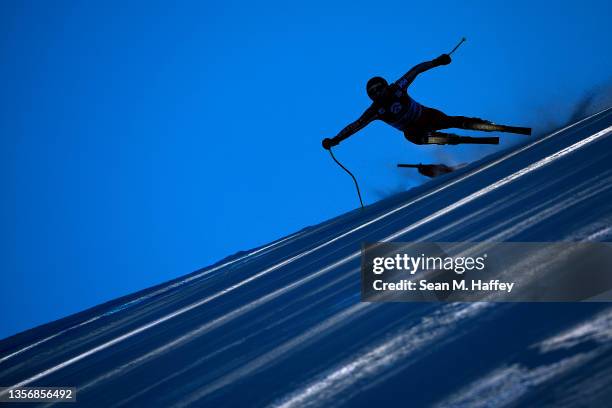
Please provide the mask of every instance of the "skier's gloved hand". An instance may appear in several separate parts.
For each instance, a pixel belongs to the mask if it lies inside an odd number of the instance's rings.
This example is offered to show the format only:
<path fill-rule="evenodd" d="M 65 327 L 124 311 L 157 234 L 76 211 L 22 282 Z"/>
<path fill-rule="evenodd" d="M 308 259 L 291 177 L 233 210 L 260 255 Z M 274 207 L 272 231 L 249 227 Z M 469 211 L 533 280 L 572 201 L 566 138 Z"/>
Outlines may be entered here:
<path fill-rule="evenodd" d="M 451 57 L 447 54 L 442 54 L 433 61 L 438 65 L 446 65 L 450 64 L 451 60 Z"/>
<path fill-rule="evenodd" d="M 330 148 L 339 144 L 339 142 L 334 139 L 336 138 L 329 139 L 331 138 L 326 138 L 322 140 L 322 145 L 324 149 L 329 150 Z"/>

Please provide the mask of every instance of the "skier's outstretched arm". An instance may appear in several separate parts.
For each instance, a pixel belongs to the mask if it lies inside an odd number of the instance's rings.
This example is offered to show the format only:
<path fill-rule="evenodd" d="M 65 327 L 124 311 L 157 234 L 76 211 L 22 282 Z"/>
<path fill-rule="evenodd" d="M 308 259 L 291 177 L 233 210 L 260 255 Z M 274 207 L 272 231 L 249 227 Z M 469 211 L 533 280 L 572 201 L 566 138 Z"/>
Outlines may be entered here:
<path fill-rule="evenodd" d="M 397 81 L 396 82 L 398 86 L 403 89 L 407 89 L 417 76 L 421 73 L 433 68 L 442 65 L 448 65 L 451 61 L 450 55 L 443 54 L 433 60 L 424 62 L 417 65 L 412 68 Z"/>
<path fill-rule="evenodd" d="M 331 139 L 327 138 L 322 141 L 322 144 L 325 149 L 329 149 L 330 147 L 338 145 L 341 142 L 365 127 L 371 122 L 377 118 L 376 112 L 374 108 L 370 106 L 360 117 L 360 118 L 348 125 L 338 133 L 335 137 Z"/>

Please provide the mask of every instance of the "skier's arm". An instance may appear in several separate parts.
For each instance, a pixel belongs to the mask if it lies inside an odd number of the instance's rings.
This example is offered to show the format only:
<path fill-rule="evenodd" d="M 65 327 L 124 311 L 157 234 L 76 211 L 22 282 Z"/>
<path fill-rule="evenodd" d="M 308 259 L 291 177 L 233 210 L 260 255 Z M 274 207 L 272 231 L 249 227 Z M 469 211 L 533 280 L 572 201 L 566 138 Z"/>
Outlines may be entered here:
<path fill-rule="evenodd" d="M 424 62 L 415 66 L 400 78 L 396 83 L 400 88 L 405 90 L 414 80 L 419 74 L 435 67 L 442 65 L 448 65 L 451 61 L 450 56 L 443 54 L 433 60 Z"/>
<path fill-rule="evenodd" d="M 376 119 L 377 115 L 375 110 L 373 107 L 369 107 L 360 117 L 360 118 L 348 125 L 337 134 L 334 138 L 328 139 L 329 138 L 324 139 L 322 144 L 324 148 L 329 149 L 330 147 L 338 145 L 341 142 L 365 127 L 371 122 Z"/>

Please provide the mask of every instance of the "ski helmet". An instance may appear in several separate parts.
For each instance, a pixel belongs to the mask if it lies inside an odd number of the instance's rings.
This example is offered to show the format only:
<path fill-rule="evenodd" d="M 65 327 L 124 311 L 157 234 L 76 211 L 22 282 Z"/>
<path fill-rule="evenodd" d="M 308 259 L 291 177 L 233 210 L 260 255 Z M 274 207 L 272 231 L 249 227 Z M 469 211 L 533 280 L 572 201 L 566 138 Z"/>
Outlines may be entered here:
<path fill-rule="evenodd" d="M 373 100 L 380 96 L 384 89 L 387 88 L 388 84 L 384 78 L 376 76 L 367 81 L 366 89 L 368 96 Z"/>

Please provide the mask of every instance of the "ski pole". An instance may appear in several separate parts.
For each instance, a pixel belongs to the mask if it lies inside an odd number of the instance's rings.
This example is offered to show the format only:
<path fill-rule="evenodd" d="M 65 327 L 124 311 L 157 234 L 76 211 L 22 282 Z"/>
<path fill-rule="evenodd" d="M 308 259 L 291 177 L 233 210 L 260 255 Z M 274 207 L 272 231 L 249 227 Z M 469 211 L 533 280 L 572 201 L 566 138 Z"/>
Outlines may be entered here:
<path fill-rule="evenodd" d="M 343 165 L 337 160 L 333 153 L 331 148 L 328 149 L 328 150 L 333 160 L 347 173 L 348 173 L 353 180 L 355 184 L 357 192 L 361 207 L 363 210 L 364 206 L 360 190 L 357 180 L 353 174 Z"/>
<path fill-rule="evenodd" d="M 462 38 L 458 44 L 453 48 L 451 52 L 448 53 L 449 56 L 453 53 L 460 47 L 462 43 L 466 41 L 466 39 L 467 38 L 463 37 Z"/>

